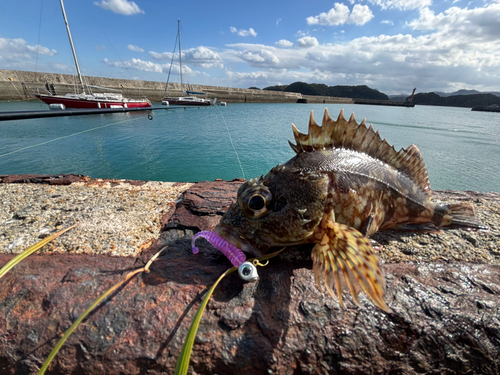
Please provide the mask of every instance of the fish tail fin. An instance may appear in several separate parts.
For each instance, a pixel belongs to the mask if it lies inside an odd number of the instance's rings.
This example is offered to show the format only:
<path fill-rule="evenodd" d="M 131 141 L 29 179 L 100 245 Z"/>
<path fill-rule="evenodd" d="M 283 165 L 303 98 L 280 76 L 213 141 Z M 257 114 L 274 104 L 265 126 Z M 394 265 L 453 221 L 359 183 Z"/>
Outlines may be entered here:
<path fill-rule="evenodd" d="M 318 289 L 322 290 L 320 279 L 324 279 L 324 283 L 328 292 L 334 297 L 336 292 L 339 299 L 339 304 L 344 308 L 342 292 L 342 279 L 344 280 L 352 295 L 354 302 L 359 306 L 358 292 L 360 288 L 366 293 L 376 306 L 387 312 L 392 312 L 383 299 L 384 295 L 385 280 L 374 251 L 370 244 L 370 240 L 355 229 L 339 223 L 328 221 L 312 235 L 317 243 L 312 252 L 314 278 Z"/>
<path fill-rule="evenodd" d="M 478 231 L 489 232 L 489 228 L 479 222 L 475 215 L 474 209 L 472 205 L 468 203 L 459 203 L 457 204 L 439 205 L 435 207 L 435 224 L 439 227 L 445 227 L 449 229 L 459 229 L 471 231 Z"/>

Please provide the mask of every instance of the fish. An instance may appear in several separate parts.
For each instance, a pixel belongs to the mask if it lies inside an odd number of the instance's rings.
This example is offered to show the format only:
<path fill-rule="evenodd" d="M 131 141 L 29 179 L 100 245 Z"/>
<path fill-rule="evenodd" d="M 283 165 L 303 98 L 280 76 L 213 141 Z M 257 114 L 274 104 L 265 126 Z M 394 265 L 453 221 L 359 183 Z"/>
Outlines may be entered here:
<path fill-rule="evenodd" d="M 322 281 L 331 297 L 337 295 L 340 306 L 344 309 L 343 294 L 344 284 L 348 288 L 356 305 L 360 305 L 358 294 L 362 290 L 376 306 L 387 312 L 392 311 L 384 301 L 385 279 L 375 249 L 381 246 L 369 238 L 378 231 L 393 230 L 428 232 L 439 232 L 444 228 L 457 228 L 476 231 L 488 231 L 476 218 L 473 207 L 467 203 L 441 205 L 433 202 L 428 173 L 421 153 L 415 144 L 397 151 L 370 126 L 366 126 L 366 118 L 358 125 L 353 114 L 346 120 L 342 109 L 336 121 L 332 119 L 326 108 L 321 127 L 317 124 L 311 111 L 307 135 L 302 133 L 292 124 L 295 143 L 289 142 L 296 155 L 290 160 L 273 168 L 264 176 L 246 181 L 238 189 L 236 202 L 231 205 L 213 230 L 220 238 L 243 251 L 259 257 L 264 256 L 271 248 L 314 243 L 311 255 L 315 282 L 319 290 L 323 292 Z"/>

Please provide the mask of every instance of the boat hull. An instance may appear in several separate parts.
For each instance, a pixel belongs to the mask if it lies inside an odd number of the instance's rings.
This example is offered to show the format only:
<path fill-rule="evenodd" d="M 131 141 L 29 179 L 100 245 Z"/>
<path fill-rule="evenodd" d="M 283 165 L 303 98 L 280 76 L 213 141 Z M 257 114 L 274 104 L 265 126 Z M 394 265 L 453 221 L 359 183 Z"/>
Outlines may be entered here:
<path fill-rule="evenodd" d="M 199 100 L 186 99 L 181 97 L 177 98 L 173 97 L 166 97 L 162 99 L 162 102 L 168 102 L 170 106 L 171 105 L 193 106 L 206 106 L 213 105 L 211 101 L 207 99 L 197 99 Z"/>
<path fill-rule="evenodd" d="M 43 95 L 37 94 L 36 97 L 44 102 L 49 105 L 52 104 L 64 104 L 68 108 L 116 108 L 120 107 L 125 108 L 135 108 L 152 107 L 151 101 L 147 100 L 124 100 L 120 101 L 92 99 L 88 99 L 70 98 L 62 96 L 52 95 Z"/>

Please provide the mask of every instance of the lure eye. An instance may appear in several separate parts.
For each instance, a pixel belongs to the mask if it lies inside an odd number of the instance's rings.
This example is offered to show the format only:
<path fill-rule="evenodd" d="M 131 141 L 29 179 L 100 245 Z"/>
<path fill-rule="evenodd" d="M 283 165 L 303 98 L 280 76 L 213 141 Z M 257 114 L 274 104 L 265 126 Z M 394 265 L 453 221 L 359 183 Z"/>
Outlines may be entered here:
<path fill-rule="evenodd" d="M 248 206 L 251 210 L 255 211 L 259 211 L 263 209 L 266 205 L 266 200 L 262 195 L 258 194 L 252 196 L 248 202 Z"/>

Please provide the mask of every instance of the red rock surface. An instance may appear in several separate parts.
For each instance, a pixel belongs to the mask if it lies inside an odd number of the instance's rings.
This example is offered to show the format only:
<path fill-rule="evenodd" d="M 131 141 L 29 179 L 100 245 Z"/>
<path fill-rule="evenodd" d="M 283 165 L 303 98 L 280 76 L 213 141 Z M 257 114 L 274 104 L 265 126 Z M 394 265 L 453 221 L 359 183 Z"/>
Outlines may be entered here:
<path fill-rule="evenodd" d="M 215 226 L 228 208 L 236 199 L 236 193 L 243 180 L 237 179 L 227 182 L 225 181 L 199 182 L 186 191 L 181 202 L 178 203 L 175 211 L 162 219 L 162 224 L 163 230 L 167 231 L 172 228 L 179 229 L 189 228 L 196 231 L 203 230 L 209 230 Z"/>
<path fill-rule="evenodd" d="M 309 247 L 291 247 L 258 271 L 261 279 L 254 283 L 243 283 L 234 272 L 223 280 L 215 292 L 202 319 L 192 354 L 191 373 L 204 374 L 386 374 L 498 374 L 500 370 L 500 268 L 494 265 L 444 262 L 397 263 L 384 265 L 387 281 L 386 300 L 394 313 L 386 314 L 361 297 L 363 308 L 355 307 L 347 296 L 347 310 L 343 311 L 335 300 L 317 290 L 312 275 Z M 29 257 L 0 280 L 0 374 L 30 374 L 36 372 L 63 333 L 98 296 L 132 270 L 138 268 L 165 243 L 169 246 L 165 254 L 152 265 L 150 273 L 137 276 L 99 307 L 72 335 L 54 360 L 49 374 L 172 374 L 188 328 L 204 293 L 231 264 L 201 238 L 197 244 L 201 253 L 192 255 L 190 231 L 210 228 L 227 206 L 239 182 L 197 183 L 188 191 L 172 217 L 164 219 L 164 233 L 140 259 L 60 255 Z M 4 264 L 12 257 L 2 255 L 0 265 Z"/>
<path fill-rule="evenodd" d="M 75 182 L 83 182 L 90 181 L 90 177 L 79 175 L 72 174 L 64 175 L 25 175 L 0 175 L 0 183 L 43 183 L 53 185 L 68 185 Z"/>

